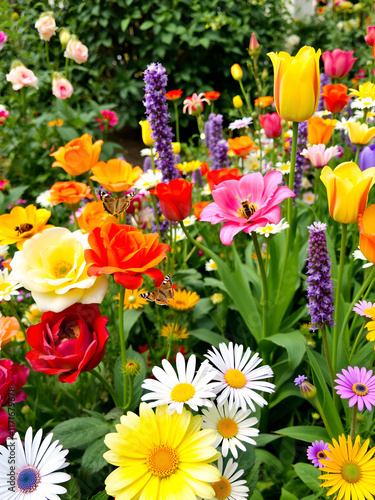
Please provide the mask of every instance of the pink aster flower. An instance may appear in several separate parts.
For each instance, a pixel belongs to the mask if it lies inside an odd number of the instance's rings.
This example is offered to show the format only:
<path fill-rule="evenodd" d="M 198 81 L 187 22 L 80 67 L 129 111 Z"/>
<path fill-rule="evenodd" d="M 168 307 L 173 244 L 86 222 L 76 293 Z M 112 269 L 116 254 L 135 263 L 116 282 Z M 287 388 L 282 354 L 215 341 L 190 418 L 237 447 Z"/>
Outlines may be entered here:
<path fill-rule="evenodd" d="M 307 458 L 312 461 L 313 465 L 316 467 L 325 467 L 325 465 L 321 464 L 319 460 L 322 459 L 327 459 L 326 451 L 330 451 L 328 445 L 322 440 L 320 441 L 316 440 L 316 441 L 312 443 L 312 445 L 307 448 Z"/>
<path fill-rule="evenodd" d="M 335 157 L 340 154 L 340 151 L 338 147 L 339 146 L 335 146 L 327 148 L 324 144 L 318 144 L 309 147 L 305 149 L 301 152 L 301 155 L 309 159 L 314 167 L 321 168 L 327 165 L 331 159 Z"/>
<path fill-rule="evenodd" d="M 349 408 L 357 404 L 359 411 L 363 411 L 364 405 L 370 411 L 372 410 L 372 406 L 375 406 L 375 377 L 372 370 L 367 371 L 366 368 L 348 367 L 348 370 L 343 369 L 341 374 L 337 374 L 338 379 L 334 379 L 338 385 L 334 387 L 342 399 L 349 399 Z"/>
<path fill-rule="evenodd" d="M 99 118 L 96 117 L 95 120 L 99 122 L 99 128 L 102 132 L 103 131 L 106 123 L 107 127 L 106 125 L 107 130 L 113 129 L 114 127 L 118 122 L 118 118 L 115 112 L 107 109 L 108 110 L 101 110 L 100 112 L 102 116 Z"/>
<path fill-rule="evenodd" d="M 210 105 L 210 100 L 204 97 L 205 93 L 200 93 L 198 96 L 197 93 L 193 93 L 192 97 L 188 97 L 184 100 L 183 105 L 183 113 L 186 113 L 186 109 L 190 115 L 199 115 L 203 112 L 204 106 L 203 102 L 205 102 Z"/>
<path fill-rule="evenodd" d="M 362 316 L 365 316 L 371 318 L 372 316 L 369 312 L 368 310 L 374 307 L 375 307 L 375 305 L 370 302 L 363 300 L 364 301 L 360 301 L 354 305 L 353 310 L 353 311 Z"/>
<path fill-rule="evenodd" d="M 214 224 L 226 222 L 220 231 L 220 238 L 223 244 L 230 245 L 235 235 L 241 231 L 249 233 L 259 227 L 265 227 L 268 223 L 277 224 L 281 219 L 281 209 L 279 205 L 284 199 L 296 196 L 287 186 L 277 187 L 282 181 L 282 173 L 277 171 L 269 171 L 264 177 L 258 172 L 245 175 L 239 180 L 233 179 L 222 182 L 216 187 L 212 193 L 215 202 L 204 208 L 201 214 L 201 221 L 207 221 Z M 243 206 L 246 201 L 246 210 Z"/>

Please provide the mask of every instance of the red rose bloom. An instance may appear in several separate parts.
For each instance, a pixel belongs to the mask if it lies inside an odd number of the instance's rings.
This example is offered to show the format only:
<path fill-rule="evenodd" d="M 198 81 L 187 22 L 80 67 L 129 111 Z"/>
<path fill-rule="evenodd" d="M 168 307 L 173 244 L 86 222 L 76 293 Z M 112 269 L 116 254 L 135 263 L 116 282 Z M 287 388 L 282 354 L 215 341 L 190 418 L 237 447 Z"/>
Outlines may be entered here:
<path fill-rule="evenodd" d="M 81 371 L 90 371 L 100 363 L 105 353 L 105 348 L 109 335 L 105 326 L 109 318 L 101 316 L 99 306 L 95 304 L 85 304 L 77 303 L 58 313 L 50 312 L 43 313 L 40 323 L 29 327 L 27 331 L 27 340 L 32 349 L 25 356 L 34 370 L 51 375 L 59 374 L 59 382 L 74 383 Z"/>
<path fill-rule="evenodd" d="M 179 89 L 177 90 L 172 90 L 166 93 L 165 95 L 168 100 L 176 100 L 180 98 L 182 96 L 183 92 L 183 91 Z"/>
<path fill-rule="evenodd" d="M 165 183 L 159 183 L 156 188 L 149 191 L 154 195 L 158 197 L 161 209 L 164 216 L 171 221 L 179 221 L 183 220 L 190 215 L 192 207 L 192 184 L 188 181 L 184 179 L 174 179 L 167 184 Z"/>
<path fill-rule="evenodd" d="M 324 99 L 324 103 L 326 110 L 335 113 L 340 112 L 346 105 L 349 101 L 350 97 L 347 96 L 348 88 L 345 84 L 331 84 L 323 86 L 323 93 L 321 94 Z"/>
<path fill-rule="evenodd" d="M 206 98 L 212 101 L 216 101 L 220 96 L 221 94 L 219 92 L 215 91 L 209 91 L 205 93 L 205 98 Z"/>
<path fill-rule="evenodd" d="M 8 412 L 3 409 L 0 409 L 0 444 L 1 444 L 5 443 L 7 438 L 9 437 L 13 437 L 14 433 L 16 432 L 16 428 L 14 422 L 12 421 L 9 422 L 9 416 Z"/>
<path fill-rule="evenodd" d="M 18 391 L 27 381 L 30 370 L 25 365 L 14 363 L 8 359 L 0 359 L 0 408 L 4 407 L 9 405 L 9 398 L 12 404 L 22 401 L 25 401 L 27 396 L 25 391 Z"/>
<path fill-rule="evenodd" d="M 236 179 L 239 180 L 242 176 L 239 169 L 226 167 L 221 169 L 208 171 L 206 177 L 211 193 L 215 188 L 215 186 L 219 185 L 221 182 L 232 179 Z"/>
<path fill-rule="evenodd" d="M 154 267 L 160 263 L 166 256 L 166 251 L 170 250 L 169 245 L 159 243 L 158 234 L 144 234 L 138 229 L 132 226 L 107 223 L 101 227 L 97 227 L 89 233 L 88 242 L 91 248 L 85 251 L 86 262 L 90 265 L 87 272 L 89 276 L 97 276 L 103 274 L 113 274 L 116 282 L 131 290 L 141 288 L 143 281 L 142 274 L 146 274 L 155 280 L 155 286 L 159 288 L 164 278 L 163 272 Z"/>

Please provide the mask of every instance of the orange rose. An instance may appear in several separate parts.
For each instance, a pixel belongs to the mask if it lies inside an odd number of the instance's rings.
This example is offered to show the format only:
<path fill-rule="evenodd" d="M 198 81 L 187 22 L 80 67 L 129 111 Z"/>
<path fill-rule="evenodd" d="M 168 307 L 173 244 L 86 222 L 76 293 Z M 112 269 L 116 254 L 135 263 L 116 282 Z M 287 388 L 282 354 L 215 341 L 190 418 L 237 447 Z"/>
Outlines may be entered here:
<path fill-rule="evenodd" d="M 12 337 L 17 335 L 20 328 L 19 322 L 15 317 L 11 317 L 1 316 L 0 319 L 0 349 L 11 340 Z"/>
<path fill-rule="evenodd" d="M 239 180 L 242 176 L 239 169 L 226 167 L 224 168 L 207 172 L 206 177 L 209 187 L 211 193 L 217 185 L 226 180 L 235 179 Z"/>
<path fill-rule="evenodd" d="M 91 231 L 88 237 L 88 242 L 91 248 L 85 251 L 85 259 L 89 265 L 88 276 L 97 276 L 103 274 L 113 274 L 116 282 L 131 290 L 141 288 L 143 281 L 142 274 L 146 274 L 155 280 L 155 286 L 159 288 L 164 278 L 162 271 L 154 267 L 160 263 L 166 256 L 166 251 L 170 251 L 170 245 L 159 243 L 159 234 L 144 234 L 138 229 L 132 226 L 107 223 L 100 228 L 98 227 Z"/>
<path fill-rule="evenodd" d="M 75 176 L 82 174 L 90 170 L 98 161 L 100 154 L 103 141 L 99 140 L 92 144 L 92 137 L 88 134 L 84 134 L 84 135 L 67 143 L 64 147 L 60 147 L 57 152 L 51 153 L 50 156 L 54 156 L 56 160 L 52 165 L 52 167 L 61 167 L 69 174 Z"/>
<path fill-rule="evenodd" d="M 358 215 L 358 223 L 360 234 L 359 245 L 361 251 L 366 258 L 366 259 L 375 264 L 375 205 L 371 205 L 365 209 L 363 213 Z"/>
<path fill-rule="evenodd" d="M 272 104 L 273 102 L 273 97 L 271 96 L 263 96 L 258 98 L 254 100 L 254 102 L 256 106 L 260 106 L 260 107 L 264 108 Z"/>
<path fill-rule="evenodd" d="M 196 202 L 193 206 L 194 212 L 193 212 L 195 217 L 199 220 L 200 220 L 201 213 L 203 209 L 204 208 L 212 202 L 208 201 L 203 201 L 201 202 Z"/>
<path fill-rule="evenodd" d="M 92 179 L 100 184 L 107 190 L 113 192 L 123 192 L 131 188 L 136 180 L 143 174 L 143 170 L 139 166 L 133 167 L 127 162 L 120 159 L 110 159 L 107 163 L 103 161 L 96 164 L 92 169 L 93 174 Z"/>
<path fill-rule="evenodd" d="M 84 183 L 72 181 L 67 181 L 65 182 L 58 182 L 53 185 L 50 190 L 50 196 L 51 204 L 55 206 L 60 203 L 65 203 L 69 205 L 76 205 L 84 198 L 94 199 L 91 193 L 91 188 Z"/>
<path fill-rule="evenodd" d="M 228 139 L 228 143 L 230 151 L 232 151 L 235 155 L 240 156 L 245 156 L 253 149 L 254 149 L 255 144 L 249 136 L 242 136 L 232 139 Z"/>
<path fill-rule="evenodd" d="M 84 233 L 88 233 L 96 227 L 101 227 L 106 223 L 111 222 L 116 223 L 117 219 L 113 216 L 109 214 L 105 211 L 103 207 L 103 203 L 99 201 L 95 201 L 86 204 L 81 214 L 77 219 L 79 227 Z"/>
<path fill-rule="evenodd" d="M 335 128 L 336 120 L 327 119 L 323 119 L 319 117 L 315 116 L 308 119 L 308 140 L 311 145 L 318 144 L 323 144 L 327 145 L 331 138 L 334 128 Z"/>

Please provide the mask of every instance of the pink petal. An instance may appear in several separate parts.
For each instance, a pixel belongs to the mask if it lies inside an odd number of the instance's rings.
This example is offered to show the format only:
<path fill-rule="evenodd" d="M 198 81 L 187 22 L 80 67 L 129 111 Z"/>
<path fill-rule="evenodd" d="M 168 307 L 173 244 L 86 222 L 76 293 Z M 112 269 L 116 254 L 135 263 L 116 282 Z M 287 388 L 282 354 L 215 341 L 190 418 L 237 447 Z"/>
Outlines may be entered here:
<path fill-rule="evenodd" d="M 230 245 L 233 241 L 233 237 L 243 229 L 243 227 L 239 225 L 232 223 L 228 222 L 221 228 L 220 233 L 220 238 L 222 243 L 226 245 Z"/>

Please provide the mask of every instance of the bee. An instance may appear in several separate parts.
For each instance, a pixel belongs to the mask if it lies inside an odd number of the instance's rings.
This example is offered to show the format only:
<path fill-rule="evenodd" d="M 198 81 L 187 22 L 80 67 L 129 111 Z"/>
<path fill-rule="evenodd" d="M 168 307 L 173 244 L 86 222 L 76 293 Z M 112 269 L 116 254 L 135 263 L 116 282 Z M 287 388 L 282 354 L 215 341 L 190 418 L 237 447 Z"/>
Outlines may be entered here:
<path fill-rule="evenodd" d="M 13 229 L 18 233 L 17 236 L 19 236 L 24 233 L 32 230 L 33 229 L 33 225 L 28 223 L 23 223 L 18 226 L 17 226 Z"/>
<path fill-rule="evenodd" d="M 148 292 L 140 294 L 140 297 L 149 301 L 154 302 L 159 305 L 167 306 L 170 299 L 174 298 L 174 289 L 172 283 L 172 279 L 169 273 L 165 278 L 160 287 L 160 288 L 152 292 Z"/>
<path fill-rule="evenodd" d="M 117 218 L 124 212 L 129 208 L 130 204 L 134 197 L 138 194 L 139 190 L 137 190 L 130 193 L 119 198 L 115 198 L 110 195 L 103 192 L 99 190 L 99 195 L 104 207 L 105 211 L 110 214 Z"/>
<path fill-rule="evenodd" d="M 249 200 L 251 196 L 251 193 L 246 200 L 240 200 L 237 196 L 236 199 L 241 203 L 241 207 L 238 211 L 238 214 L 242 217 L 248 219 L 255 213 L 256 209 L 255 204 L 253 203 L 249 203 Z"/>

